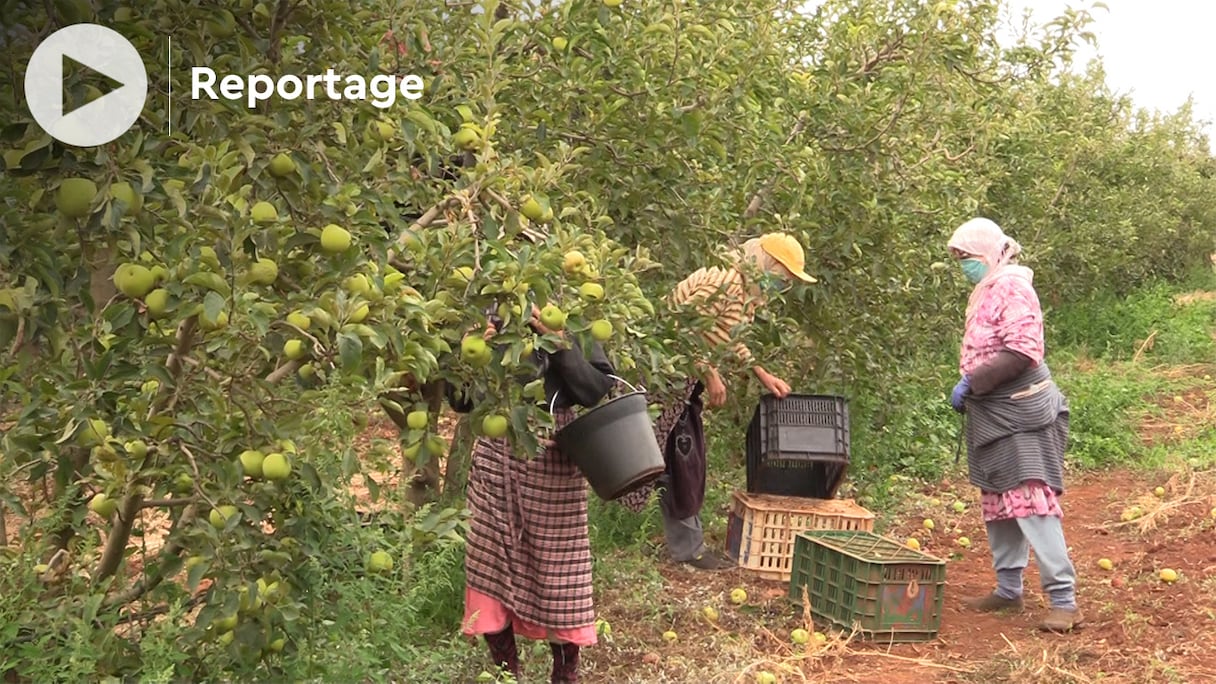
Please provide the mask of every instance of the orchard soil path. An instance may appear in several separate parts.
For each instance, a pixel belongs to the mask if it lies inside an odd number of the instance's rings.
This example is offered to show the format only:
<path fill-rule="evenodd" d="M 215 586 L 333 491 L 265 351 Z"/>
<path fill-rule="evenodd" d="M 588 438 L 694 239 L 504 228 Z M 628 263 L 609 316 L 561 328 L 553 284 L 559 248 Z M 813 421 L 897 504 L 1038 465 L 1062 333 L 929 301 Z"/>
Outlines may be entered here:
<path fill-rule="evenodd" d="M 990 592 L 993 576 L 976 491 L 964 479 L 948 480 L 910 494 L 897 510 L 879 513 L 894 523 L 882 533 L 898 540 L 916 536 L 925 552 L 948 561 L 940 630 L 935 640 L 917 644 L 878 644 L 816 625 L 830 636 L 827 644 L 799 647 L 790 643 L 790 630 L 804 626 L 804 607 L 789 602 L 785 583 L 761 580 L 741 569 L 709 574 L 691 571 L 656 557 L 648 572 L 635 567 L 630 576 L 597 578 L 599 614 L 613 626 L 613 637 L 586 651 L 586 682 L 754 682 L 757 670 L 772 671 L 780 682 L 918 682 L 1127 682 L 1216 682 L 1216 476 L 1210 456 L 1198 470 L 1179 462 L 1157 471 L 1120 469 L 1070 474 L 1063 499 L 1065 532 L 1078 573 L 1079 601 L 1087 619 L 1078 631 L 1062 635 L 1039 632 L 1037 623 L 1047 609 L 1032 556 L 1026 577 L 1026 612 L 1015 615 L 982 615 L 966 610 L 961 601 Z M 1158 405 L 1142 417 L 1139 430 L 1144 445 L 1172 446 L 1197 437 L 1216 423 L 1216 393 L 1203 388 L 1145 400 Z M 1168 376 L 1200 377 L 1216 368 L 1195 366 L 1161 369 Z M 733 606 L 728 595 L 737 586 L 748 591 L 745 606 Z M 1181 578 L 1171 585 L 1159 580 L 1160 570 L 1173 568 Z M 717 624 L 710 625 L 701 614 L 707 604 L 719 610 Z M 1139 518 L 1125 522 L 1124 513 L 1134 505 L 1143 511 Z M 661 634 L 670 628 L 680 635 L 674 643 L 665 642 Z M 1114 562 L 1112 572 L 1097 566 L 1102 557 Z M 936 530 L 928 533 L 921 523 L 933 517 Z M 952 509 L 956 499 L 967 504 L 962 514 Z M 963 535 L 971 541 L 969 549 L 957 545 Z M 706 511 L 707 516 L 726 516 L 726 511 Z M 722 549 L 722 538 L 707 540 Z"/>
<path fill-rule="evenodd" d="M 1079 575 L 1080 602 L 1087 619 L 1082 629 L 1068 635 L 1040 634 L 1035 625 L 1046 609 L 1033 561 L 1027 573 L 1027 609 L 1022 615 L 975 615 L 961 606 L 962 598 L 985 594 L 992 586 L 992 573 L 976 497 L 965 483 L 945 482 L 923 495 L 942 499 L 939 505 L 915 504 L 901 518 L 908 522 L 886 532 L 894 538 L 919 537 L 925 552 L 948 560 L 941 629 L 936 640 L 919 644 L 875 644 L 828 631 L 829 643 L 797 654 L 787 635 L 802 624 L 802 609 L 788 603 L 785 584 L 760 580 L 741 569 L 712 574 L 696 573 L 660 560 L 658 570 L 665 586 L 662 600 L 671 603 L 673 616 L 658 623 L 652 615 L 641 615 L 621 591 L 601 591 L 598 612 L 613 625 L 613 641 L 587 650 L 588 682 L 751 682 L 757 669 L 772 671 L 783 682 L 820 681 L 893 682 L 1216 682 L 1216 532 L 1209 512 L 1216 504 L 1216 478 L 1210 473 L 1163 475 L 1113 471 L 1076 476 L 1064 499 L 1066 533 Z M 1122 525 L 1121 512 L 1132 504 L 1146 511 L 1141 519 Z M 727 596 L 734 587 L 744 587 L 749 597 L 745 606 L 734 607 Z M 1160 568 L 1176 569 L 1181 578 L 1172 586 L 1157 579 Z M 704 605 L 715 605 L 721 616 L 712 626 L 700 614 Z M 969 506 L 961 515 L 949 508 L 955 494 Z M 927 534 L 920 524 L 924 517 L 934 517 L 937 531 Z M 681 635 L 675 643 L 665 643 L 660 635 L 669 628 Z M 1113 572 L 1097 568 L 1100 557 L 1114 561 Z M 958 535 L 974 540 L 968 550 L 956 545 Z M 1168 491 L 1160 499 L 1151 493 L 1159 484 Z"/>
<path fill-rule="evenodd" d="M 1216 475 L 1211 469 L 1195 471 L 1181 463 L 1167 471 L 1113 470 L 1071 474 L 1064 498 L 1065 530 L 1079 577 L 1079 601 L 1087 619 L 1079 631 L 1063 635 L 1041 633 L 1036 625 L 1047 609 L 1033 559 L 1026 573 L 1027 607 L 1021 615 L 980 615 L 964 609 L 962 599 L 990 591 L 993 577 L 976 491 L 964 480 L 947 480 L 910 495 L 888 518 L 897 521 L 882 533 L 899 540 L 916 536 L 925 552 L 948 561 L 941 627 L 936 639 L 918 644 L 875 643 L 818 625 L 812 627 L 829 635 L 827 644 L 796 648 L 787 635 L 804 621 L 803 607 L 789 603 L 785 583 L 761 580 L 741 569 L 715 573 L 694 572 L 673 564 L 657 552 L 654 558 L 610 557 L 597 568 L 597 611 L 612 627 L 612 635 L 584 652 L 584 682 L 684 682 L 701 684 L 754 682 L 756 671 L 768 670 L 782 682 L 968 683 L 977 682 L 1216 682 Z M 1192 439 L 1212 424 L 1214 408 L 1206 392 L 1198 390 L 1159 399 L 1161 411 L 1143 420 L 1140 431 L 1146 446 Z M 525 681 L 547 681 L 549 653 L 525 649 Z M 367 433 L 391 441 L 396 431 L 386 421 L 373 420 Z M 734 607 L 728 596 L 736 586 L 747 590 L 747 604 Z M 1170 585 L 1158 579 L 1161 568 L 1175 569 L 1181 579 Z M 710 625 L 701 614 L 707 604 L 719 610 L 717 623 Z M 1123 512 L 1133 505 L 1144 511 L 1140 519 L 1123 521 Z M 1112 572 L 1098 568 L 1101 557 L 1115 563 Z M 680 636 L 671 644 L 661 637 L 669 628 Z M 936 521 L 933 533 L 922 528 L 924 518 Z M 448 437 L 454 420 L 447 415 L 442 422 Z M 962 535 L 972 540 L 969 549 L 957 545 Z M 962 514 L 953 510 L 955 500 L 967 504 Z M 473 643 L 472 653 L 481 655 L 481 644 Z M 707 540 L 722 549 L 722 538 Z M 706 513 L 725 517 L 726 510 Z"/>

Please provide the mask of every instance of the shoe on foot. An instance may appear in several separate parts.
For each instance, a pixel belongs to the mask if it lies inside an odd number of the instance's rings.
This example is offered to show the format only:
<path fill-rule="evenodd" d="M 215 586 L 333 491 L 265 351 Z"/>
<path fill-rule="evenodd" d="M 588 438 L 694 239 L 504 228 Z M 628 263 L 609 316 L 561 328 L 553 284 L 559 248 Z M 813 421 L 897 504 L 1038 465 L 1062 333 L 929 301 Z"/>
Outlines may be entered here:
<path fill-rule="evenodd" d="M 706 551 L 695 558 L 684 562 L 689 566 L 701 570 L 717 571 L 730 569 L 736 567 L 735 563 L 723 555 L 713 551 Z"/>
<path fill-rule="evenodd" d="M 969 609 L 980 612 L 1021 611 L 1024 605 L 1022 597 L 1011 599 L 1004 598 L 994 593 L 992 593 L 984 597 L 969 599 L 964 602 Z"/>
<path fill-rule="evenodd" d="M 1041 623 L 1039 627 L 1041 631 L 1052 632 L 1068 632 L 1081 625 L 1083 621 L 1083 615 L 1080 609 L 1075 609 L 1057 608 L 1053 607 Z"/>

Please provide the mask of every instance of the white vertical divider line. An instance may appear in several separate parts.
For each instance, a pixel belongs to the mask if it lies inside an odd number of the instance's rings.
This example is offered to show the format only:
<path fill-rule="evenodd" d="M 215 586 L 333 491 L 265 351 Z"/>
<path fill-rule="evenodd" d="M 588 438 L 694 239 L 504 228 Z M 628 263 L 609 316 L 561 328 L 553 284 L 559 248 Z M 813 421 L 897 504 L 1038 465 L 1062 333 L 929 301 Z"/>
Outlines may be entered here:
<path fill-rule="evenodd" d="M 168 74 L 168 133 L 172 136 L 172 76 L 171 53 L 171 35 L 168 35 L 168 42 L 167 56 Z"/>

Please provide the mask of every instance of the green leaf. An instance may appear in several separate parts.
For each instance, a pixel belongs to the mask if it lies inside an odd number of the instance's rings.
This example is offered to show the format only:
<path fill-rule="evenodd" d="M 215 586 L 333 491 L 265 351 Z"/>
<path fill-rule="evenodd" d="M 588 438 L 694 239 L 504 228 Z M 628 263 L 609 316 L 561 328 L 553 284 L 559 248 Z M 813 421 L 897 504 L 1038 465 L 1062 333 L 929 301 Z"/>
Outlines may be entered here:
<path fill-rule="evenodd" d="M 205 288 L 226 297 L 231 293 L 231 289 L 227 281 L 217 274 L 209 271 L 198 271 L 183 278 L 182 282 L 187 285 Z"/>
<path fill-rule="evenodd" d="M 226 304 L 225 298 L 213 290 L 205 296 L 203 304 L 205 319 L 211 321 L 215 321 L 224 309 Z"/>
<path fill-rule="evenodd" d="M 363 345 L 362 341 L 357 335 L 350 333 L 339 333 L 337 340 L 338 349 L 341 364 L 344 369 L 352 372 L 358 368 L 362 359 Z"/>
<path fill-rule="evenodd" d="M 512 407 L 508 415 L 514 435 L 518 439 L 527 434 L 531 433 L 528 419 L 531 411 L 531 407 L 526 405 Z"/>
<path fill-rule="evenodd" d="M 192 593 L 196 591 L 201 581 L 206 575 L 210 569 L 211 563 L 209 559 L 203 559 L 195 565 L 190 568 L 187 574 L 187 590 Z"/>
<path fill-rule="evenodd" d="M 301 477 L 312 491 L 322 491 L 322 480 L 320 475 L 313 464 L 309 462 L 298 463 L 299 470 Z"/>
<path fill-rule="evenodd" d="M 406 113 L 406 118 L 421 127 L 422 129 L 431 134 L 437 134 L 438 130 L 435 121 L 419 108 L 415 107 Z"/>
<path fill-rule="evenodd" d="M 376 150 L 372 155 L 360 173 L 367 174 L 379 169 L 384 165 L 384 159 L 383 148 Z"/>

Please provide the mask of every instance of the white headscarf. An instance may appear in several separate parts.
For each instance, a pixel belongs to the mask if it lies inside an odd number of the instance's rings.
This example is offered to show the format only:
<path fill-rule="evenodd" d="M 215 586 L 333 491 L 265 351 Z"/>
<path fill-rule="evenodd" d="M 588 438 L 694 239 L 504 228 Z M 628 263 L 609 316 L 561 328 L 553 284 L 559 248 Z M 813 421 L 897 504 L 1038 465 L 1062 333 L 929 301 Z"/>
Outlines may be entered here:
<path fill-rule="evenodd" d="M 1022 249 L 1019 243 L 1005 234 L 998 224 L 987 218 L 978 217 L 970 220 L 958 227 L 948 242 L 948 247 L 973 255 L 981 260 L 988 268 L 986 274 L 973 289 L 968 306 L 969 315 L 985 290 L 999 277 L 1006 275 L 1019 275 L 1032 280 L 1033 274 L 1030 269 L 1010 263 L 1020 254 Z"/>

